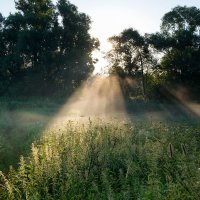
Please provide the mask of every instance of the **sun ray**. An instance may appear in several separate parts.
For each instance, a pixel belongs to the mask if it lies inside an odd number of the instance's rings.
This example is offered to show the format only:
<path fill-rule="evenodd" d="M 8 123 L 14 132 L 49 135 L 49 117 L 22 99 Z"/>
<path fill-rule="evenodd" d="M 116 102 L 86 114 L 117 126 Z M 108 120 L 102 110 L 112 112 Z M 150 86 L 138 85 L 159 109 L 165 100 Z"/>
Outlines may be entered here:
<path fill-rule="evenodd" d="M 121 88 L 120 81 L 119 77 L 115 76 L 101 77 L 103 76 L 93 76 L 84 82 L 71 97 L 67 100 L 66 104 L 62 107 L 58 113 L 49 124 L 48 128 L 52 126 L 52 125 L 65 122 L 69 120 L 81 121 L 90 118 L 120 118 L 126 119 L 127 117 L 123 94 Z"/>

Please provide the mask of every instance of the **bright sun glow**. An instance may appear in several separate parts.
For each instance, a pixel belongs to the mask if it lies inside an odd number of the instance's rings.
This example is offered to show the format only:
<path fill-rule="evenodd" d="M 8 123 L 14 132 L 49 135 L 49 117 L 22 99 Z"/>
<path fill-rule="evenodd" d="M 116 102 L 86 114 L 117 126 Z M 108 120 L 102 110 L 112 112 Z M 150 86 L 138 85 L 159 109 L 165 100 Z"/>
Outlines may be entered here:
<path fill-rule="evenodd" d="M 101 74 L 105 73 L 106 69 L 107 65 L 108 67 L 108 61 L 103 57 L 105 57 L 105 53 L 109 51 L 112 47 L 111 43 L 110 43 L 107 41 L 100 41 L 101 45 L 100 46 L 100 51 L 94 51 L 93 54 L 93 58 L 98 59 L 98 61 L 95 65 L 95 69 L 93 73 L 94 75 L 97 74 Z"/>

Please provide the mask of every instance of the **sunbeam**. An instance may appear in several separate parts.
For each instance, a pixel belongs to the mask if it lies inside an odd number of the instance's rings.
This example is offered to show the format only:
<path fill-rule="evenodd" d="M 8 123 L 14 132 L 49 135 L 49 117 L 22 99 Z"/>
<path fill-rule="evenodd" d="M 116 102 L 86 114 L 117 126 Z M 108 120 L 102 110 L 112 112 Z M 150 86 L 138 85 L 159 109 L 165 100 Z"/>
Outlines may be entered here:
<path fill-rule="evenodd" d="M 68 120 L 76 120 L 80 121 L 84 119 L 93 118 L 121 118 L 125 119 L 127 117 L 124 100 L 120 84 L 120 80 L 119 77 L 115 76 L 101 77 L 103 76 L 93 76 L 83 83 L 77 91 L 70 97 L 66 103 L 60 110 L 50 123 L 50 127 L 55 124 L 65 122 Z"/>

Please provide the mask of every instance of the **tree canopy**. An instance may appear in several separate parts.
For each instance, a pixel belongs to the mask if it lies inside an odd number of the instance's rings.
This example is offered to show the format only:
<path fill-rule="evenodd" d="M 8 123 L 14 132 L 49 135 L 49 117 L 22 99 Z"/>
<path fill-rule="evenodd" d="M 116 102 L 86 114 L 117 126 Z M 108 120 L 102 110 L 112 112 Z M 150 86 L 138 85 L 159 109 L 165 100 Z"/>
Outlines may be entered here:
<path fill-rule="evenodd" d="M 98 48 L 99 44 L 98 40 L 90 36 L 89 32 L 91 21 L 90 17 L 84 13 L 79 12 L 77 7 L 66 0 L 58 0 L 56 4 L 49 0 L 16 0 L 16 12 L 11 14 L 7 17 L 3 17 L 0 12 L 0 94 L 30 94 L 37 95 L 52 94 L 55 92 L 60 92 L 69 93 L 93 72 L 95 60 L 91 57 L 94 49 Z M 166 84 L 172 85 L 179 84 L 192 88 L 200 88 L 200 10 L 195 7 L 177 6 L 163 16 L 161 23 L 160 31 L 156 33 L 142 35 L 136 30 L 132 28 L 123 30 L 119 35 L 114 35 L 108 39 L 114 47 L 106 55 L 109 62 L 110 74 L 116 74 L 123 78 L 127 77 L 138 80 L 141 86 L 143 94 L 156 83 L 156 87 Z"/>
<path fill-rule="evenodd" d="M 141 79 L 143 89 L 143 93 L 145 96 L 146 85 L 145 74 L 155 61 L 152 55 L 152 53 L 147 42 L 146 43 L 146 39 L 144 36 L 140 35 L 138 31 L 131 28 L 124 30 L 120 35 L 109 38 L 109 40 L 112 44 L 113 45 L 113 49 L 109 52 L 108 52 L 107 56 L 110 63 L 110 73 L 113 73 L 118 75 L 122 77 L 127 77 Z"/>
<path fill-rule="evenodd" d="M 195 7 L 177 6 L 163 16 L 161 24 L 160 32 L 150 34 L 140 35 L 138 31 L 131 28 L 124 30 L 117 36 L 112 36 L 109 40 L 113 45 L 113 49 L 107 54 L 110 64 L 110 73 L 116 73 L 121 76 L 130 76 L 138 79 L 141 77 L 143 84 L 143 91 L 145 91 L 147 87 L 147 77 L 149 77 L 149 83 L 162 87 L 168 85 L 181 85 L 185 87 L 195 88 L 199 88 L 200 82 L 200 10 Z"/>
<path fill-rule="evenodd" d="M 77 85 L 88 76 L 92 72 L 94 68 L 92 56 L 92 52 L 98 45 L 98 41 L 89 35 L 90 24 L 91 22 L 90 17 L 85 14 L 78 11 L 77 7 L 66 0 L 59 0 L 55 6 L 51 0 L 16 0 L 16 6 L 17 12 L 5 18 L 0 14 L 0 92 L 3 93 L 11 91 L 13 87 L 21 93 L 27 94 L 29 91 L 36 95 L 38 94 L 51 93 L 50 90 L 55 91 L 60 90 L 68 91 L 75 81 Z"/>
<path fill-rule="evenodd" d="M 161 69 L 166 72 L 167 72 L 168 76 L 171 81 L 193 86 L 199 84 L 200 79 L 200 10 L 195 7 L 185 7 L 177 6 L 163 16 L 161 26 L 161 32 L 159 33 L 149 35 L 149 42 L 153 47 L 159 51 L 165 53 L 161 60 L 160 70 Z"/>

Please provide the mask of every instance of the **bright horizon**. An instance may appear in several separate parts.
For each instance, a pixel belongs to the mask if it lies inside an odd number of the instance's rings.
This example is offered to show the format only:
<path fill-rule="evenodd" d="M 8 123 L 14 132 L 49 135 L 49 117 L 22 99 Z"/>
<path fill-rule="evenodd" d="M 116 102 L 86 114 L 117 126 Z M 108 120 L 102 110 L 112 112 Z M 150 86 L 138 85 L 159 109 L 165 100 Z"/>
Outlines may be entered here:
<path fill-rule="evenodd" d="M 118 0 L 108 0 L 110 1 L 103 0 L 99 1 L 95 0 L 70 0 L 70 2 L 77 6 L 79 11 L 85 13 L 90 16 L 92 21 L 90 33 L 93 37 L 99 38 L 101 44 L 100 49 L 102 51 L 107 51 L 111 48 L 107 40 L 108 38 L 121 32 L 125 29 L 131 27 L 136 29 L 142 34 L 147 33 L 151 33 L 159 31 L 160 27 L 161 19 L 165 13 L 169 12 L 173 8 L 178 5 L 183 6 L 194 6 L 200 8 L 200 1 L 198 0 L 156 0 L 152 1 L 144 0 L 136 1 L 138 0 L 126 0 L 122 1 Z M 10 12 L 11 13 L 15 12 L 15 7 L 14 0 L 0 0 L 0 11 L 4 16 L 8 16 Z M 94 53 L 95 56 L 99 58 L 99 64 L 97 62 L 95 71 L 97 72 L 108 63 L 101 57 L 103 57 L 102 53 Z M 53 0 L 54 4 L 58 0 Z"/>

